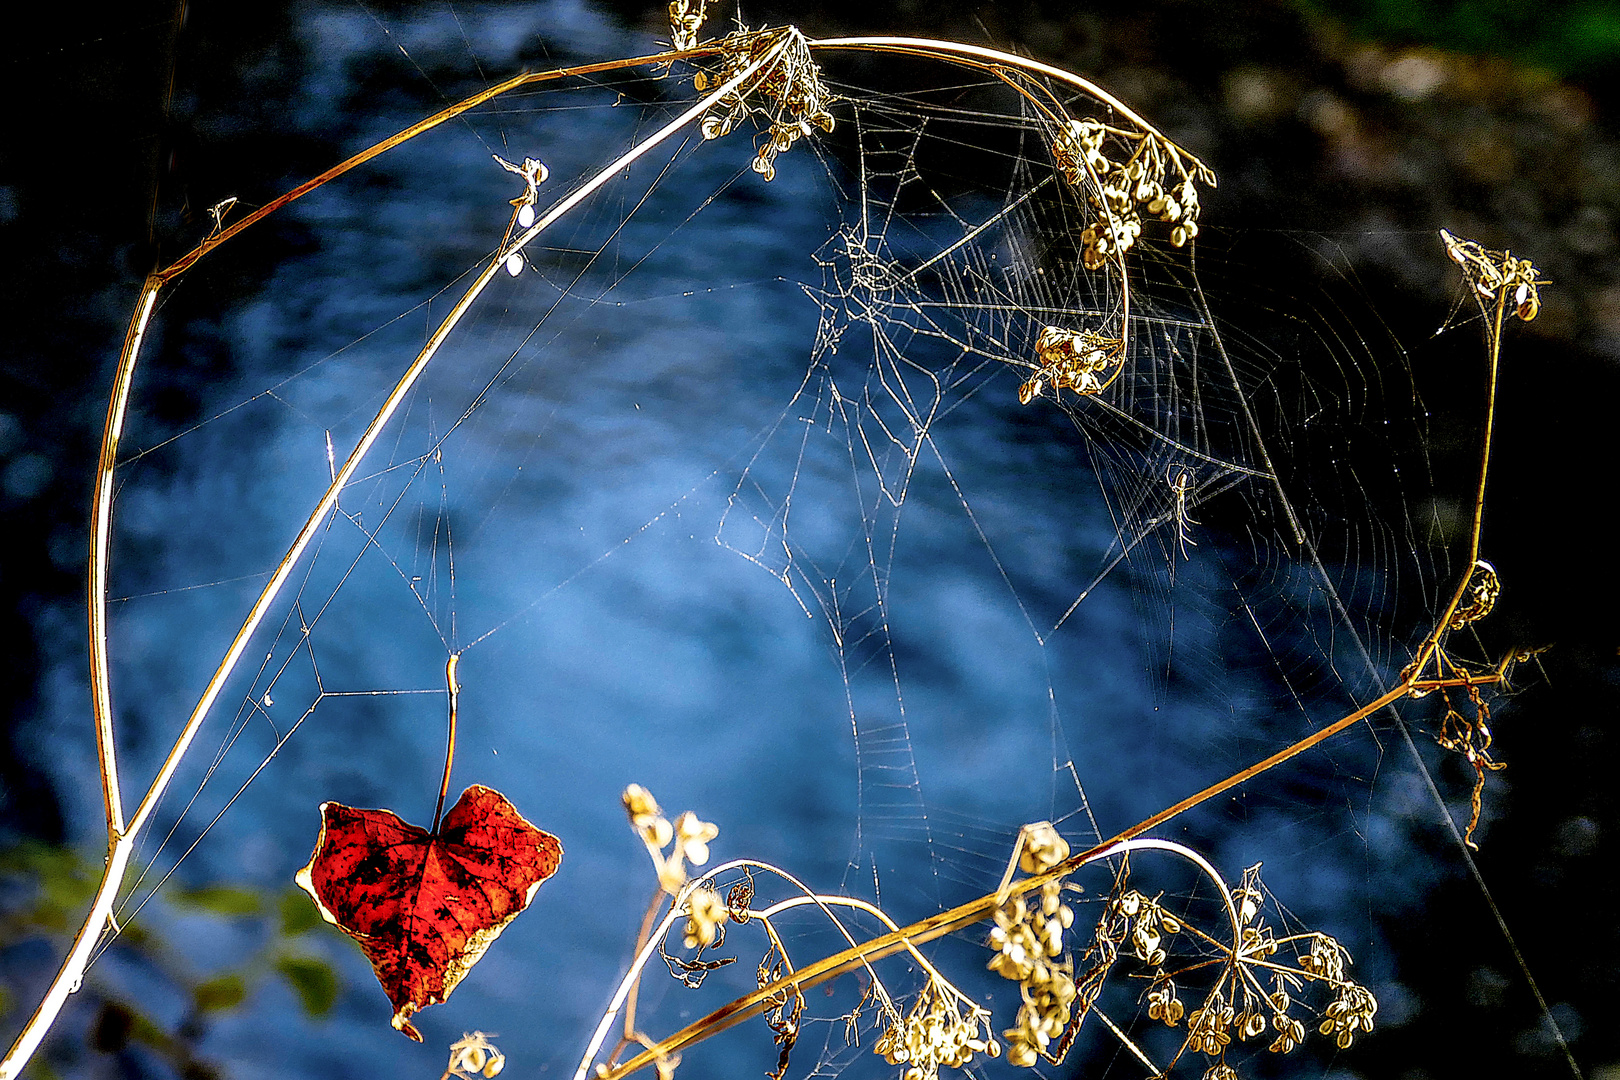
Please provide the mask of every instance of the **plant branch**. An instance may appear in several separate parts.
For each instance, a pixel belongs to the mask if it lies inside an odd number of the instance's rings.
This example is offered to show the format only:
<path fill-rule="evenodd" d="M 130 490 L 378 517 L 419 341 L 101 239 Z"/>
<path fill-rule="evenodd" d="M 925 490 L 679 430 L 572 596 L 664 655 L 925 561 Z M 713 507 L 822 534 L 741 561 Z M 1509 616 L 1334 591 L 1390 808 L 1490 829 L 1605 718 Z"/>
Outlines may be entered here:
<path fill-rule="evenodd" d="M 452 653 L 446 663 L 446 678 L 448 698 L 448 726 L 447 745 L 443 773 L 430 833 L 437 836 L 442 819 L 443 809 L 449 789 L 456 744 L 459 694 L 460 687 L 456 675 L 459 658 L 459 653 Z"/>
<path fill-rule="evenodd" d="M 13 1080 L 29 1062 L 69 995 L 77 989 L 94 946 L 110 914 L 137 836 L 144 828 L 248 644 L 308 546 L 338 502 L 339 496 L 441 346 L 501 267 L 505 259 L 643 155 L 676 133 L 780 56 L 789 39 L 785 34 L 777 45 L 644 141 L 639 143 L 562 200 L 515 241 L 495 254 L 443 321 L 396 384 L 282 558 L 228 648 L 148 790 L 125 828 L 114 835 L 105 873 L 90 912 L 45 997 L 0 1066 L 0 1080 Z M 680 54 L 660 56 L 517 77 L 413 127 L 312 180 L 195 249 L 176 264 L 148 279 L 127 337 L 107 430 L 116 438 L 122 427 L 123 408 L 138 352 L 158 289 L 220 242 L 329 179 L 473 105 L 527 82 L 670 59 Z M 97 720 L 105 789 L 116 790 L 111 737 L 109 694 L 106 712 Z M 104 493 L 110 513 L 110 479 L 104 490 L 98 480 L 98 516 Z M 113 451 L 103 445 L 104 474 L 110 474 Z M 105 618 L 99 626 L 104 663 Z M 96 605 L 91 602 L 93 628 Z M 105 540 L 98 549 L 105 556 Z"/>
<path fill-rule="evenodd" d="M 115 840 L 125 832 L 114 737 L 106 628 L 110 537 L 115 465 L 139 352 L 163 281 L 155 274 L 147 278 L 129 326 L 119 360 L 101 443 L 92 512 L 87 596 L 92 704 L 109 842 Z"/>
<path fill-rule="evenodd" d="M 1479 556 L 1485 500 L 1492 446 L 1502 333 L 1508 302 L 1507 287 L 1496 290 L 1494 316 L 1481 305 L 1482 312 L 1491 320 L 1488 335 L 1489 365 L 1483 443 L 1476 492 L 1472 510 L 1469 549 L 1460 582 L 1434 628 L 1422 644 L 1409 670 L 1420 674 L 1431 659 L 1440 658 L 1436 673 L 1445 677 L 1442 641 L 1458 608 L 1467 594 Z"/>
<path fill-rule="evenodd" d="M 1306 751 L 1409 694 L 1412 685 L 1409 679 L 1362 707 L 1296 743 L 1134 825 L 1102 843 L 1070 857 L 1048 871 L 1019 880 L 998 895 L 997 891 L 822 959 L 731 1002 L 605 1074 L 602 1080 L 616 1080 L 762 1012 L 773 997 L 785 991 L 803 991 L 857 967 L 869 967 L 872 963 L 990 917 L 1003 901 L 1037 889 L 1046 882 L 1066 877 L 1087 864 L 1138 847 L 1180 848 L 1166 841 L 1137 839 L 1150 829 Z M 1451 680 L 1441 680 L 1446 685 L 1461 684 Z M 583 1071 L 574 1080 L 582 1080 Z"/>

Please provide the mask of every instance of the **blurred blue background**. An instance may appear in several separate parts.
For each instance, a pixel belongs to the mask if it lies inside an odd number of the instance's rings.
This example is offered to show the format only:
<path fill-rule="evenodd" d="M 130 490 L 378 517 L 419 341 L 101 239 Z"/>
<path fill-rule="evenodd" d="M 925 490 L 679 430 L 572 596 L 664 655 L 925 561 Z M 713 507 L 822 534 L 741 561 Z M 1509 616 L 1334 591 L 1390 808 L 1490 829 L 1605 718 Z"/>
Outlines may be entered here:
<path fill-rule="evenodd" d="M 770 857 L 817 887 L 880 899 L 897 919 L 915 919 L 990 889 L 1020 823 L 1055 816 L 1075 840 L 1119 828 L 1282 743 L 1242 725 L 1277 687 L 1221 682 L 1221 614 L 1199 609 L 1226 573 L 1194 561 L 1172 589 L 1162 553 L 1107 579 L 1060 635 L 1038 644 L 1019 602 L 1044 631 L 1113 533 L 1073 427 L 1017 411 L 1009 372 L 940 424 L 972 521 L 936 465 L 920 468 L 892 559 L 864 548 L 888 526 L 849 433 L 829 427 L 825 393 L 796 398 L 821 314 L 796 285 L 845 214 L 801 147 L 770 186 L 745 175 L 747 148 L 718 146 L 685 162 L 622 243 L 648 261 L 602 304 L 567 296 L 537 342 L 523 342 L 556 274 L 499 281 L 448 373 L 430 375 L 386 460 L 419 473 L 363 480 L 290 609 L 239 731 L 222 711 L 166 806 L 166 829 L 221 745 L 235 739 L 209 789 L 155 861 L 165 869 L 317 694 L 321 704 L 142 916 L 127 948 L 108 952 L 40 1068 L 87 1075 L 432 1074 L 447 1041 L 472 1028 L 498 1032 L 515 1071 L 570 1071 L 629 951 L 653 878 L 616 802 L 631 780 L 721 826 L 717 854 Z M 1432 229 L 1454 227 L 1537 258 L 1557 284 L 1537 334 L 1513 343 L 1521 370 L 1504 415 L 1491 553 L 1510 588 L 1491 646 L 1557 644 L 1497 724 L 1510 772 L 1491 786 L 1482 867 L 1582 1065 L 1598 1071 L 1620 1056 L 1598 1019 L 1616 957 L 1613 926 L 1591 926 L 1573 954 L 1547 901 L 1605 908 L 1597 870 L 1615 818 L 1603 781 L 1616 647 L 1603 588 L 1598 465 L 1613 457 L 1596 415 L 1615 388 L 1614 178 L 1601 48 L 1554 79 L 1490 61 L 1401 49 L 1426 37 L 1351 11 L 1348 21 L 1264 5 L 1242 14 L 1174 4 L 1130 9 L 825 10 L 809 28 L 910 29 L 1013 43 L 1092 73 L 1213 163 L 1224 179 L 1205 219 L 1328 250 L 1342 282 L 1418 352 L 1453 296 Z M 100 813 L 83 689 L 82 522 L 109 368 L 140 274 L 194 242 L 217 198 L 258 202 L 468 91 L 520 68 L 653 51 L 662 13 L 558 5 L 332 6 L 107 14 L 38 40 L 11 67 L 33 105 L 12 116 L 3 193 L 12 328 L 3 422 L 11 713 L 5 764 L 6 835 L 92 852 L 77 864 L 14 856 L 9 908 L 38 913 L 30 873 L 67 886 L 94 865 Z M 578 175 L 639 125 L 607 88 L 580 110 L 498 112 L 404 147 L 359 180 L 301 203 L 176 290 L 161 316 L 132 431 L 153 453 L 132 463 L 120 495 L 114 639 L 127 775 L 147 776 L 286 537 L 326 482 L 326 432 L 342 452 L 447 296 L 416 306 L 488 250 L 514 189 L 487 155 L 543 156 L 558 180 Z M 1379 1031 L 1361 1048 L 1295 1069 L 1442 1076 L 1507 1055 L 1525 1073 L 1568 1074 L 1401 746 L 1388 731 L 1345 744 L 1175 827 L 1231 873 L 1264 858 L 1272 888 L 1307 924 L 1340 935 L 1385 1003 Z M 395 1036 L 359 954 L 279 900 L 313 842 L 319 801 L 388 806 L 425 824 L 441 764 L 444 653 L 481 638 L 467 653 L 457 783 L 488 782 L 565 843 L 564 868 L 449 1002 L 420 1018 L 432 1053 Z M 19 919 L 6 934 L 6 1024 L 19 1025 L 62 946 L 45 919 Z M 1436 486 L 1466 477 L 1476 431 L 1448 366 L 1429 393 Z M 789 491 L 812 577 L 790 589 L 740 552 L 777 566 L 759 510 Z M 684 1067 L 743 1077 L 775 1061 L 763 1028 L 729 1034 Z M 842 1062 L 841 997 L 817 1003 L 794 1070 Z M 623 201 L 558 237 L 546 268 L 569 271 Z M 829 605 L 862 602 L 875 564 L 888 590 L 891 637 Z M 724 1000 L 657 983 L 647 1005 L 680 1024 Z M 499 379 L 500 395 L 455 431 L 471 373 Z M 1192 683 L 1166 675 L 1169 612 Z M 970 935 L 943 947 L 965 973 L 983 966 Z M 1467 771 L 1436 765 L 1448 798 L 1467 799 Z M 375 548 L 359 532 L 405 496 Z M 1072 1066 L 1102 1072 L 1108 1058 L 1099 1039 Z M 1011 589 L 987 556 L 1011 554 Z M 457 547 L 454 597 L 444 529 Z"/>

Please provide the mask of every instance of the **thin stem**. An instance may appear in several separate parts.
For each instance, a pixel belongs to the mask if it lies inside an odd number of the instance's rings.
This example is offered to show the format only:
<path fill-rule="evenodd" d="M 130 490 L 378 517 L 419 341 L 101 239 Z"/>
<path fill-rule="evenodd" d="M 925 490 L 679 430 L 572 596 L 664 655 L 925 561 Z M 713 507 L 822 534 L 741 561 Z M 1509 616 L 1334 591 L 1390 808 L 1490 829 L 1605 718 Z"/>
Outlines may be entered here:
<path fill-rule="evenodd" d="M 109 927 L 112 910 L 134 847 L 132 840 L 127 836 L 116 839 L 111 845 L 104 875 L 85 921 L 81 926 L 55 979 L 0 1065 L 0 1080 L 15 1080 L 29 1061 L 53 1023 L 69 996 L 76 991 L 94 948 L 101 938 L 104 929 Z"/>
<path fill-rule="evenodd" d="M 1141 129 L 1168 143 L 1168 139 L 1130 107 L 1089 80 L 1074 73 L 1024 57 L 990 48 L 934 39 L 886 36 L 810 39 L 806 43 L 812 49 L 843 49 L 894 53 L 917 56 L 993 71 L 995 66 L 1004 66 L 1046 77 L 1081 90 L 1127 118 Z M 1200 178 L 1213 185 L 1215 175 L 1199 158 L 1178 147 L 1199 171 Z"/>
<path fill-rule="evenodd" d="M 108 837 L 114 840 L 125 832 L 113 726 L 106 628 L 112 498 L 118 449 L 139 354 L 162 282 L 155 273 L 147 278 L 129 326 L 119 360 L 101 443 L 92 511 L 87 600 L 92 700 Z"/>
<path fill-rule="evenodd" d="M 1096 1016 L 1134 1057 L 1147 1068 L 1150 1080 L 1156 1080 L 1165 1075 L 1166 1070 L 1160 1070 L 1141 1048 L 1113 1021 L 1099 1008 L 1094 1005 L 1089 1010 L 1090 1014 Z"/>
<path fill-rule="evenodd" d="M 1497 289 L 1494 314 L 1488 334 L 1489 369 L 1487 384 L 1487 405 L 1478 480 L 1472 515 L 1468 554 L 1458 586 L 1432 632 L 1424 641 L 1409 670 L 1420 674 L 1431 658 L 1436 658 L 1438 673 L 1443 677 L 1446 673 L 1441 641 L 1449 627 L 1452 618 L 1467 593 L 1479 555 L 1494 425 L 1494 413 L 1498 382 L 1501 340 L 1508 300 L 1507 287 Z"/>
<path fill-rule="evenodd" d="M 623 1033 L 620 1042 L 608 1059 L 610 1065 L 616 1063 L 619 1054 L 625 1047 L 642 1041 L 642 1037 L 635 1031 L 635 1018 L 638 1001 L 640 977 L 639 973 L 631 985 L 623 1007 L 624 1017 Z M 666 894 L 660 888 L 654 894 L 643 917 L 638 933 L 634 950 L 638 954 L 646 944 Z"/>
<path fill-rule="evenodd" d="M 443 810 L 450 785 L 451 773 L 456 744 L 459 691 L 460 687 L 456 675 L 459 658 L 459 653 L 452 653 L 446 662 L 446 680 L 448 696 L 448 725 L 447 746 L 442 778 L 430 833 L 437 836 L 442 819 Z"/>
<path fill-rule="evenodd" d="M 112 907 L 136 837 L 144 828 L 256 630 L 325 520 L 337 505 L 338 498 L 438 350 L 501 267 L 504 260 L 627 167 L 687 125 L 779 57 L 790 39 L 786 35 L 772 48 L 647 139 L 632 148 L 559 203 L 512 244 L 490 260 L 396 384 L 283 557 L 230 644 L 193 711 L 127 826 L 115 836 L 105 873 L 92 908 L 51 987 L 0 1066 L 0 1080 L 13 1080 L 25 1067 L 79 981 Z M 214 237 L 148 282 L 128 335 L 120 377 L 132 375 L 136 355 L 157 289 L 225 239 L 329 179 L 477 103 L 531 81 L 669 60 L 686 55 L 712 55 L 717 49 L 712 48 L 517 77 L 453 107 L 323 174 Z M 112 759 L 109 705 L 105 735 L 98 721 L 104 784 L 116 787 L 116 774 L 107 770 Z"/>
<path fill-rule="evenodd" d="M 392 149 L 496 97 L 524 86 L 565 77 L 595 74 L 636 66 L 663 63 L 690 53 L 665 53 L 518 75 L 471 96 L 373 145 L 294 188 L 249 214 L 229 227 L 209 237 L 168 267 L 157 273 L 161 284 L 185 272 L 207 253 L 264 218 L 330 181 Z M 711 48 L 690 51 L 705 56 L 716 51 Z"/>
<path fill-rule="evenodd" d="M 93 950 L 107 926 L 132 853 L 135 828 L 125 829 L 116 757 L 107 652 L 106 605 L 114 469 L 118 442 L 121 438 L 134 372 L 162 281 L 157 275 L 148 276 L 129 326 L 119 360 L 102 439 L 92 513 L 89 566 L 88 609 L 92 703 L 109 847 L 104 872 L 91 906 L 53 982 L 0 1065 L 0 1080 L 13 1080 L 28 1063 L 71 993 L 76 991 Z"/>
<path fill-rule="evenodd" d="M 1169 842 L 1136 840 L 1144 832 L 1304 752 L 1408 694 L 1411 682 L 1404 682 L 1367 705 L 1248 768 L 1136 824 L 1088 850 L 1073 855 L 1050 870 L 1013 883 L 1001 898 L 994 892 L 813 963 L 736 1000 L 678 1032 L 607 1074 L 604 1080 L 617 1080 L 693 1043 L 728 1028 L 763 1011 L 771 997 L 786 990 L 803 991 L 859 966 L 869 968 L 871 963 L 990 917 L 1003 902 L 1070 874 L 1089 863 L 1129 850 L 1133 841 L 1139 846 L 1162 846 Z"/>

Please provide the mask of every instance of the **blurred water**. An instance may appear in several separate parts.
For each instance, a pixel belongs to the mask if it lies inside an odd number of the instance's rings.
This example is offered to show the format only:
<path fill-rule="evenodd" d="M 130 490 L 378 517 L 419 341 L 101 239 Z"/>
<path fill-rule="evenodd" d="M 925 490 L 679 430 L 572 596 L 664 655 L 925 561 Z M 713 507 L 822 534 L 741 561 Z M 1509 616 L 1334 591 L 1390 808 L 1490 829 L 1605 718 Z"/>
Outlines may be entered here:
<path fill-rule="evenodd" d="M 985 892 L 1021 822 L 1057 818 L 1075 841 L 1119 828 L 1223 775 L 1268 743 L 1241 727 L 1268 692 L 1241 679 L 1187 688 L 1165 670 L 1168 656 L 1217 669 L 1230 619 L 1200 602 L 1229 571 L 1213 536 L 1169 588 L 1163 556 L 1145 552 L 1103 583 L 1057 635 L 1038 637 L 1092 575 L 1115 533 L 1069 427 L 1018 413 L 1015 376 L 1000 374 L 935 428 L 946 465 L 923 459 L 896 524 L 822 386 L 800 395 L 820 313 L 796 283 L 820 276 L 811 258 L 845 219 L 820 160 L 798 147 L 768 186 L 746 171 L 748 146 L 733 139 L 685 156 L 644 205 L 611 188 L 518 279 L 499 278 L 349 492 L 312 563 L 249 655 L 227 699 L 272 703 L 212 720 L 160 816 L 166 830 L 227 743 L 206 790 L 155 861 L 172 860 L 309 704 L 328 695 L 182 868 L 182 877 L 283 886 L 310 855 L 322 800 L 389 807 L 424 825 L 430 819 L 444 741 L 442 670 L 447 651 L 466 647 L 456 783 L 496 786 L 567 849 L 562 868 L 447 1004 L 417 1017 L 431 1052 L 399 1038 L 359 953 L 331 934 L 323 947 L 349 978 L 337 1015 L 311 1023 L 276 985 L 211 1029 L 202 1050 L 240 1079 L 296 1074 L 433 1076 L 447 1043 L 468 1029 L 499 1033 L 514 1076 L 570 1071 L 625 962 L 654 879 L 617 803 L 629 781 L 721 825 L 716 854 L 775 860 L 815 887 L 878 899 L 903 923 Z M 503 112 L 446 128 L 395 151 L 360 182 L 326 188 L 286 212 L 316 243 L 211 324 L 236 364 L 231 384 L 204 387 L 206 425 L 131 465 L 118 500 L 113 652 L 129 776 L 150 775 L 261 582 L 328 480 L 327 433 L 341 456 L 460 285 L 421 301 L 481 260 L 500 236 L 515 187 L 489 156 L 544 158 L 560 191 L 646 126 L 610 89 L 576 95 L 592 108 Z M 1414 801 L 1400 781 L 1370 793 L 1362 779 L 1377 749 L 1350 739 L 1289 789 L 1229 801 L 1167 831 L 1197 841 L 1231 873 L 1264 858 L 1272 885 L 1306 921 L 1327 923 L 1359 955 L 1373 938 L 1371 910 L 1398 910 L 1421 872 L 1396 861 Z M 492 78 L 508 71 L 520 42 L 539 36 L 559 58 L 650 52 L 583 5 L 488 7 L 389 27 L 419 64 L 469 45 Z M 291 124 L 345 128 L 354 149 L 417 120 L 419 112 L 388 100 L 348 113 L 367 70 L 401 61 L 367 15 L 311 6 L 300 24 L 312 58 Z M 99 819 L 79 669 L 57 672 L 47 739 L 74 822 Z M 147 913 L 193 966 L 207 970 L 249 947 L 213 923 L 153 909 Z M 620 288 L 598 297 L 608 266 L 559 291 L 607 226 L 635 207 L 617 250 L 644 259 Z M 775 1060 L 760 1028 L 689 1063 L 713 1075 L 754 1076 Z M 780 566 L 779 531 L 759 529 L 751 515 L 792 495 L 788 534 L 810 575 L 786 585 L 740 552 Z M 721 993 L 676 991 L 657 974 L 644 1000 L 672 1025 L 719 1006 Z M 813 1004 L 805 1060 L 841 1037 L 840 1000 Z M 888 606 L 842 623 L 867 638 L 837 643 L 826 602 L 869 605 L 876 575 Z M 1361 813 L 1293 814 L 1301 789 L 1315 797 L 1353 791 Z M 141 971 L 111 971 L 161 1017 L 183 1007 L 144 995 Z M 857 386 L 865 374 L 856 348 L 828 361 L 836 378 Z M 186 347 L 161 316 L 153 350 Z M 735 930 L 743 986 L 754 946 Z M 469 389 L 489 385 L 488 402 L 468 414 Z"/>

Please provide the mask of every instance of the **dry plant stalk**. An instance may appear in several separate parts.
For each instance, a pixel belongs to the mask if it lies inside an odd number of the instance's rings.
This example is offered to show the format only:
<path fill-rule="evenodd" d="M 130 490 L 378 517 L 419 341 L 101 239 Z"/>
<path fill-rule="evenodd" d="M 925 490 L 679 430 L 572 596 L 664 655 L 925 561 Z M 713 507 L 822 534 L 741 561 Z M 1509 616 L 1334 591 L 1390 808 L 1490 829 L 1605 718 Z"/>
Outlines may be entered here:
<path fill-rule="evenodd" d="M 1172 245 L 1191 243 L 1198 233 L 1198 183 L 1214 184 L 1214 173 L 1119 101 L 1081 76 L 1010 53 L 966 44 L 902 37 L 807 39 L 793 27 L 738 32 L 700 44 L 704 0 L 677 0 L 671 5 L 673 50 L 657 54 L 515 76 L 407 128 L 227 225 L 232 199 L 214 208 L 215 229 L 192 251 L 146 278 L 130 321 L 110 396 L 92 507 L 88 597 L 92 696 L 108 843 L 105 874 L 60 971 L 0 1066 L 0 1080 L 16 1079 L 45 1037 L 104 934 L 118 932 L 110 916 L 137 840 L 250 641 L 342 493 L 426 367 L 497 272 L 521 273 L 525 246 L 638 158 L 694 123 L 705 138 L 720 138 L 751 117 L 766 127 L 753 169 L 769 181 L 776 157 L 802 138 L 833 128 L 832 97 L 820 80 L 815 54 L 843 50 L 914 56 L 990 74 L 1029 101 L 1046 122 L 1055 172 L 1084 193 L 1096 217 L 1080 238 L 1087 268 L 1117 273 L 1124 304 L 1113 326 L 1045 328 L 1019 398 L 1032 401 L 1046 385 L 1080 394 L 1103 393 L 1129 361 L 1130 289 L 1125 261 L 1148 216 L 1168 225 Z M 114 471 L 137 362 L 159 295 L 206 254 L 282 207 L 409 139 L 514 89 L 634 67 L 667 68 L 677 60 L 700 65 L 694 83 L 702 99 L 539 214 L 535 206 L 546 167 L 535 159 L 501 164 L 525 180 L 505 236 L 488 262 L 406 369 L 312 511 L 248 613 L 160 768 L 131 814 L 126 817 L 107 664 L 107 577 Z M 734 861 L 698 879 L 684 881 L 684 860 L 701 866 L 713 828 L 696 821 L 660 826 L 656 807 L 630 810 L 658 864 L 661 890 L 646 927 L 667 895 L 670 909 L 646 940 L 580 1068 L 583 1076 L 619 1009 L 632 1000 L 640 972 L 677 918 L 691 949 L 713 948 L 725 924 L 759 921 L 772 941 L 755 991 L 657 1044 L 628 1032 L 620 1047 L 642 1043 L 638 1056 L 600 1071 L 609 1080 L 652 1064 L 667 1075 L 685 1046 L 753 1015 L 767 1014 L 786 1062 L 804 989 L 856 967 L 872 972 L 873 962 L 902 951 L 929 973 L 928 990 L 905 1016 L 885 991 L 874 990 L 885 1025 L 882 1052 L 927 1077 L 975 1052 L 996 1053 L 981 1010 L 934 971 L 915 946 L 971 923 L 994 918 L 1006 942 L 1034 936 L 1051 951 L 1067 923 L 1052 886 L 1091 862 L 1149 848 L 1175 851 L 1221 880 L 1195 853 L 1141 835 L 1185 810 L 1268 770 L 1405 697 L 1456 690 L 1467 696 L 1475 715 L 1449 714 L 1442 740 L 1476 765 L 1475 820 L 1491 743 L 1481 688 L 1504 680 L 1512 655 L 1490 670 L 1465 667 L 1445 651 L 1446 634 L 1485 614 L 1496 589 L 1494 570 L 1477 559 L 1489 445 L 1489 416 L 1468 563 L 1481 571 L 1466 578 L 1396 686 L 1333 724 L 1083 852 L 1024 864 L 1028 875 L 980 899 L 902 928 L 862 901 L 813 893 L 773 866 Z M 1492 406 L 1503 316 L 1535 317 L 1540 282 L 1527 262 L 1442 233 L 1488 317 Z M 859 943 L 845 930 L 848 949 L 794 968 L 770 924 L 776 913 L 814 904 L 840 927 L 834 908 L 860 909 L 889 925 L 889 933 Z M 1275 966 L 1242 936 L 1254 926 L 1228 899 L 1234 938 L 1217 996 L 1188 1016 L 1190 1046 L 1207 1054 L 1234 1023 L 1248 1031 L 1259 1012 L 1228 1015 L 1232 1000 L 1249 1001 L 1251 968 Z M 1009 1055 L 1047 1054 L 1062 1010 L 1083 1017 L 1096 999 L 1088 978 L 1065 973 L 1074 990 L 1030 990 L 1030 1011 L 1009 1036 Z M 1120 894 L 1097 934 L 1115 950 L 1128 940 L 1143 963 L 1160 955 L 1144 944 L 1170 928 L 1158 906 Z M 760 911 L 735 887 L 723 903 L 709 884 L 722 873 L 757 871 L 776 875 L 800 894 Z M 1069 116 L 1049 85 L 1082 91 L 1113 116 L 1111 124 Z M 1331 1018 L 1341 1043 L 1370 1023 L 1371 1008 L 1347 996 Z M 475 1034 L 449 1072 L 490 1074 L 490 1063 L 504 1060 Z M 1325 943 L 1319 960 L 1291 969 L 1288 977 L 1348 988 Z M 1183 1014 L 1170 973 L 1155 981 L 1154 1017 L 1175 1024 Z M 1299 1042 L 1285 1002 L 1267 996 L 1280 1043 Z M 1024 986 L 1037 969 L 1009 958 L 1002 966 Z M 949 1050 L 927 1056 L 918 1049 L 921 1035 L 943 1039 Z M 1026 830 L 1020 837 L 1050 854 L 1054 846 Z"/>
<path fill-rule="evenodd" d="M 653 858 L 658 884 L 651 912 L 665 911 L 657 923 L 645 922 L 636 954 L 575 1073 L 575 1080 L 615 1080 L 651 1063 L 665 1076 L 673 1072 L 684 1048 L 745 1018 L 734 1005 L 657 1044 L 638 1032 L 628 1010 L 622 1039 L 602 1063 L 595 1061 L 622 1006 L 630 1002 L 652 956 L 662 955 L 672 974 L 691 988 L 736 957 L 704 957 L 727 944 L 724 926 L 758 923 L 769 938 L 757 976 L 768 1004 L 763 1012 L 781 1050 L 774 1080 L 784 1074 L 797 1033 L 804 990 L 822 979 L 794 969 L 772 919 L 786 910 L 814 904 L 852 944 L 852 933 L 833 908 L 856 908 L 879 919 L 927 979 L 905 1015 L 874 966 L 879 950 L 853 947 L 870 981 L 867 993 L 846 1020 L 852 1040 L 864 1005 L 873 1001 L 881 1034 L 872 1052 L 903 1068 L 900 1080 L 935 1080 L 941 1067 L 963 1068 L 978 1054 L 1006 1058 L 1013 1066 L 1060 1065 L 1086 1017 L 1096 1015 L 1154 1075 L 1162 1075 L 1189 1051 L 1207 1058 L 1206 1077 L 1222 1080 L 1237 1076 L 1225 1057 L 1234 1035 L 1242 1042 L 1271 1031 L 1270 1052 L 1286 1054 L 1305 1041 L 1305 1024 L 1293 1014 L 1313 987 L 1332 994 L 1316 1029 L 1343 1050 L 1372 1026 L 1378 1004 L 1367 989 L 1348 977 L 1349 953 L 1331 936 L 1311 930 L 1278 936 L 1267 921 L 1267 895 L 1255 864 L 1231 887 L 1207 860 L 1182 844 L 1150 838 L 1124 840 L 1075 857 L 1051 822 L 1034 823 L 1021 829 L 1000 888 L 980 901 L 993 916 L 989 969 L 1018 984 L 1022 1003 L 1013 1026 L 994 1037 L 990 1011 L 967 996 L 914 948 L 932 934 L 922 924 L 899 929 L 881 910 L 860 900 L 814 893 L 786 872 L 762 861 L 734 860 L 692 879 L 685 875 L 684 859 L 701 866 L 718 828 L 702 823 L 701 859 L 666 820 L 647 789 L 633 784 L 623 795 L 627 813 Z M 1164 851 L 1190 862 L 1216 886 L 1225 926 L 1210 931 L 1165 909 L 1161 899 L 1128 887 L 1132 853 Z M 1122 957 L 1132 962 L 1148 987 L 1149 1017 L 1174 1028 L 1187 1021 L 1181 1050 L 1166 1065 L 1157 1064 L 1097 1008 L 1097 1000 Z M 1100 920 L 1078 969 L 1065 937 L 1074 925 L 1074 911 L 1062 901 L 1066 876 L 1090 864 L 1118 858 L 1119 865 Z M 1213 968 L 1217 975 L 1198 1006 L 1188 1013 L 1175 981 Z M 770 875 L 787 884 L 797 895 L 756 910 L 756 875 Z M 687 957 L 671 956 L 663 941 L 679 923 Z M 646 1048 L 635 1058 L 620 1065 L 618 1055 L 632 1044 Z M 1202 951 L 1186 957 L 1175 949 L 1178 938 Z"/>

